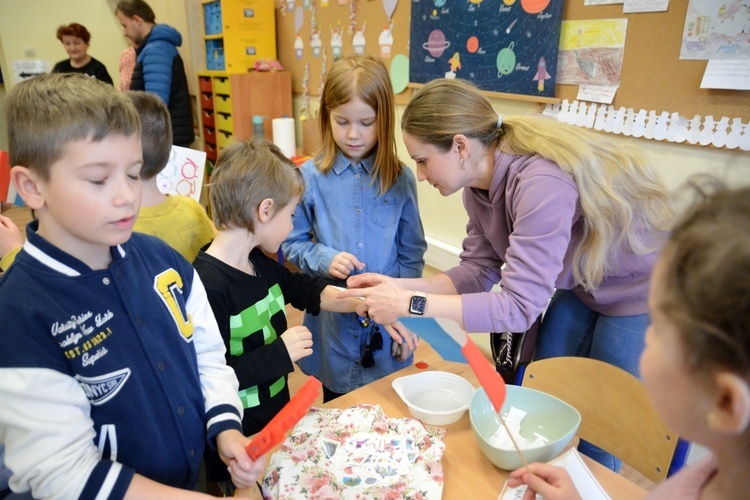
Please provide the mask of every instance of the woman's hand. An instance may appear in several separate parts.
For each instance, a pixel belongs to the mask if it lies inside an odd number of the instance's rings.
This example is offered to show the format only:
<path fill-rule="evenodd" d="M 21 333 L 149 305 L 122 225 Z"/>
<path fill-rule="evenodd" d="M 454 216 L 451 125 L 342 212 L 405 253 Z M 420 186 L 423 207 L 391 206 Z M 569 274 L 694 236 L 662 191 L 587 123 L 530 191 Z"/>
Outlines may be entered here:
<path fill-rule="evenodd" d="M 347 297 L 361 297 L 366 300 L 356 309 L 357 314 L 364 316 L 366 312 L 372 320 L 381 324 L 391 324 L 396 322 L 399 317 L 409 316 L 408 304 L 412 295 L 410 291 L 402 289 L 393 278 L 376 274 L 367 273 L 362 275 L 353 276 L 346 281 L 349 286 L 353 283 L 360 287 L 370 283 L 370 288 L 350 288 L 336 296 L 340 298 Z M 375 287 L 371 285 L 378 283 Z"/>
<path fill-rule="evenodd" d="M 347 288 L 367 288 L 372 287 L 386 280 L 390 279 L 388 276 L 375 273 L 363 273 L 347 278 Z"/>
<path fill-rule="evenodd" d="M 508 481 L 508 486 L 516 487 L 526 483 L 527 487 L 522 500 L 534 500 L 537 494 L 541 495 L 548 500 L 580 500 L 581 497 L 567 471 L 563 468 L 542 463 L 531 463 L 526 467 L 519 468 L 511 473 L 511 477 Z"/>

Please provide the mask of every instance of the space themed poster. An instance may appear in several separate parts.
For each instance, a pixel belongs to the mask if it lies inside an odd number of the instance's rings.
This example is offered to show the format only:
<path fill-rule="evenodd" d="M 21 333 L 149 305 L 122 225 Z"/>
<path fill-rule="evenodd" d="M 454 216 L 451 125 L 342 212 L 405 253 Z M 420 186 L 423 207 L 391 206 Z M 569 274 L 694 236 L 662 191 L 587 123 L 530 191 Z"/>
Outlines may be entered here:
<path fill-rule="evenodd" d="M 411 83 L 426 83 L 436 78 L 459 78 L 472 81 L 483 90 L 546 97 L 554 97 L 563 0 L 412 0 L 409 73 Z"/>

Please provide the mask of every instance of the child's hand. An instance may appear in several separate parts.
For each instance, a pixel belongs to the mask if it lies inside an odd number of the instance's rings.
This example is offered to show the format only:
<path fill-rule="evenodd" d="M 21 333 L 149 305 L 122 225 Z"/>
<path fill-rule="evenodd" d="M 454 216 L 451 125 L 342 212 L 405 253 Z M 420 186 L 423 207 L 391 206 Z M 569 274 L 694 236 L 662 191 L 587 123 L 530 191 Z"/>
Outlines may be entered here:
<path fill-rule="evenodd" d="M 255 499 L 258 500 L 263 500 L 262 490 L 261 492 L 255 485 L 251 488 L 247 489 L 239 489 L 239 488 L 235 490 L 234 497 Z"/>
<path fill-rule="evenodd" d="M 267 466 L 267 460 L 265 455 L 260 457 L 257 461 L 253 462 L 246 452 L 245 447 L 251 440 L 242 435 L 242 433 L 235 429 L 231 429 L 219 433 L 216 438 L 217 448 L 220 456 L 225 463 L 229 464 L 228 469 L 230 473 L 232 481 L 237 488 L 242 489 L 252 489 L 256 488 L 256 482 L 263 474 Z"/>
<path fill-rule="evenodd" d="M 391 346 L 391 354 L 396 360 L 401 362 L 405 361 L 412 355 L 414 351 L 405 343 L 399 344 L 395 341 L 392 341 Z"/>
<path fill-rule="evenodd" d="M 416 349 L 419 343 L 419 337 L 399 321 L 395 321 L 394 323 L 383 325 L 386 330 L 396 344 L 405 346 L 412 352 Z M 405 358 L 401 360 L 407 359 Z"/>
<path fill-rule="evenodd" d="M 527 487 L 522 500 L 534 500 L 537 494 L 541 495 L 548 500 L 578 500 L 581 498 L 567 471 L 563 468 L 542 463 L 530 463 L 528 467 L 523 467 L 516 470 L 511 473 L 511 477 L 508 481 L 508 485 L 512 487 L 517 487 L 525 483 Z"/>
<path fill-rule="evenodd" d="M 285 345 L 292 361 L 293 362 L 312 354 L 312 347 L 313 343 L 312 339 L 312 335 L 308 328 L 303 326 L 295 326 L 285 331 L 281 336 L 281 338 Z"/>
<path fill-rule="evenodd" d="M 365 266 L 365 264 L 361 262 L 352 254 L 345 252 L 341 252 L 333 257 L 328 271 L 331 277 L 344 280 L 347 279 L 355 268 L 361 271 Z"/>
<path fill-rule="evenodd" d="M 23 239 L 20 231 L 17 225 L 13 221 L 13 220 L 6 216 L 0 215 L 0 259 L 13 250 L 23 245 Z"/>

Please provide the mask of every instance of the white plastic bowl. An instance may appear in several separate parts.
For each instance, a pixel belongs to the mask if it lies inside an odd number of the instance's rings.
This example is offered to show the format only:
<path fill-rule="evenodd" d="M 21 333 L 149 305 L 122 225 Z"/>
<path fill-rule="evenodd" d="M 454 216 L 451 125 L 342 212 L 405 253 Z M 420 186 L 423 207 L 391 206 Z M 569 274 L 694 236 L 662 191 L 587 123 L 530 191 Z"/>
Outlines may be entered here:
<path fill-rule="evenodd" d="M 392 382 L 393 388 L 409 409 L 412 416 L 426 424 L 435 425 L 447 425 L 455 422 L 460 419 L 469 406 L 475 391 L 474 387 L 465 379 L 452 373 L 440 371 L 428 371 L 398 378 Z"/>
<path fill-rule="evenodd" d="M 506 415 L 511 406 L 528 413 L 521 424 L 521 436 L 531 439 L 537 433 L 549 440 L 545 445 L 521 450 L 527 462 L 547 462 L 560 454 L 570 442 L 577 431 L 581 421 L 580 413 L 569 404 L 553 396 L 527 387 L 508 385 L 506 398 L 500 413 Z M 489 440 L 502 423 L 482 387 L 476 391 L 471 403 L 470 414 L 471 426 L 480 448 L 493 464 L 505 470 L 514 470 L 524 465 L 515 449 L 501 449 L 490 444 Z"/>

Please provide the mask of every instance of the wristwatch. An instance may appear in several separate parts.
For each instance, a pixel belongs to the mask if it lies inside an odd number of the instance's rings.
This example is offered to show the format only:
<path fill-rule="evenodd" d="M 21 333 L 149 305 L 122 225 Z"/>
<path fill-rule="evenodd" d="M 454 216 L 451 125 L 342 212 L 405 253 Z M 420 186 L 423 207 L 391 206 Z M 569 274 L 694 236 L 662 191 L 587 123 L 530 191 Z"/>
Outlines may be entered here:
<path fill-rule="evenodd" d="M 414 292 L 414 295 L 411 297 L 409 305 L 409 313 L 413 315 L 424 315 L 425 310 L 426 306 L 426 297 L 424 292 Z"/>

